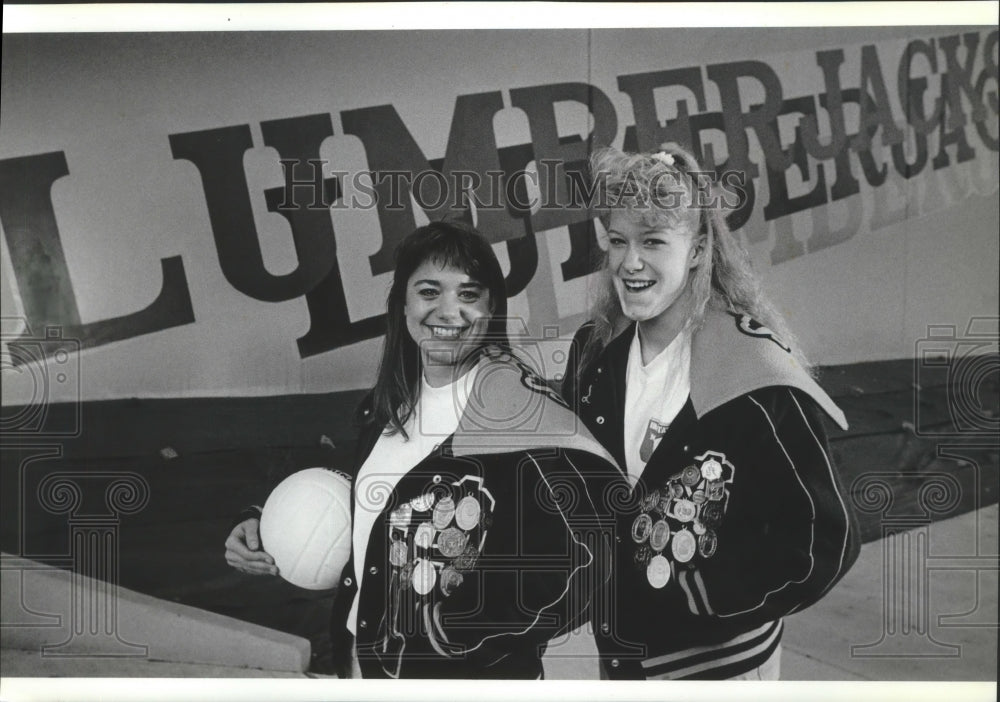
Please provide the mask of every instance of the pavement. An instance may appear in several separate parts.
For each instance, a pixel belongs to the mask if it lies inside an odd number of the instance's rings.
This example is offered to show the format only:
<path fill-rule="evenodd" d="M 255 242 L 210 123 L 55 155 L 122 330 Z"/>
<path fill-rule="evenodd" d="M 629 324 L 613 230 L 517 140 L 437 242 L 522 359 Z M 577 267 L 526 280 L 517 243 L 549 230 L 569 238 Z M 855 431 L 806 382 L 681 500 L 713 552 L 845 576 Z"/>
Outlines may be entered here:
<path fill-rule="evenodd" d="M 845 681 L 847 686 L 800 687 L 791 682 L 768 688 L 768 700 L 805 694 L 817 699 L 839 692 L 851 699 L 884 690 L 903 691 L 911 699 L 943 694 L 960 699 L 996 699 L 998 568 L 998 508 L 995 504 L 952 518 L 894 531 L 863 546 L 857 564 L 825 598 L 811 608 L 786 618 L 781 677 L 785 681 Z M 207 612 L 188 626 L 198 629 L 200 638 L 217 637 L 218 645 L 202 645 L 202 651 L 245 645 L 254 664 L 234 666 L 232 650 L 200 662 L 191 659 L 191 638 L 171 636 L 167 644 L 155 641 L 155 631 L 167 631 L 166 622 L 191 614 L 181 605 L 167 602 L 142 614 L 153 626 L 144 630 L 151 644 L 156 656 L 54 655 L 26 642 L 42 640 L 11 635 L 11 598 L 5 594 L 0 700 L 116 698 L 106 685 L 96 690 L 83 683 L 70 691 L 60 686 L 59 678 L 125 678 L 126 697 L 152 699 L 166 689 L 190 698 L 184 678 L 225 678 L 239 700 L 252 679 L 268 678 L 249 687 L 266 699 L 273 683 L 312 679 L 308 687 L 276 687 L 303 699 L 337 692 L 365 697 L 381 691 L 398 695 L 400 688 L 384 688 L 367 681 L 341 681 L 306 671 L 308 654 L 302 659 L 301 639 Z M 663 700 L 665 688 L 655 685 L 639 688 L 591 682 L 598 678 L 593 638 L 583 629 L 551 644 L 545 658 L 546 680 L 581 681 L 558 689 L 565 693 L 574 689 L 574 699 L 588 699 L 615 691 L 615 696 L 640 699 L 657 690 Z M 262 643 L 295 651 L 282 670 L 268 669 L 260 654 Z M 926 682 L 918 686 L 882 688 L 886 681 L 966 681 L 973 683 L 942 688 Z M 715 694 L 719 687 L 682 687 L 686 699 Z M 55 602 L 32 604 L 32 614 L 59 612 Z M 141 678 L 172 678 L 153 688 L 141 685 Z M 47 631 L 43 637 L 51 643 L 67 632 Z M 407 693 L 422 697 L 423 686 L 407 687 Z M 503 686 L 509 695 L 522 688 Z M 141 616 L 134 610 L 123 622 Z M 28 595 L 38 597 L 37 586 Z M 858 688 L 852 682 L 870 682 Z"/>

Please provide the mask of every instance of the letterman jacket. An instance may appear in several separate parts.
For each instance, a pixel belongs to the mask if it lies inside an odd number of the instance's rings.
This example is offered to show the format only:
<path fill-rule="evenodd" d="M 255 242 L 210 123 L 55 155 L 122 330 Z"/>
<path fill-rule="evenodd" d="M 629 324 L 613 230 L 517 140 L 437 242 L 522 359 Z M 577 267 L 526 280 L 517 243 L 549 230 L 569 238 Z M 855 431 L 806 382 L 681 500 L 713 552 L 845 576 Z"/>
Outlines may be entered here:
<path fill-rule="evenodd" d="M 591 595 L 610 579 L 610 535 L 614 517 L 602 512 L 602 492 L 622 478 L 612 459 L 544 381 L 508 352 L 493 347 L 482 362 L 457 430 L 386 492 L 385 506 L 372 528 L 365 559 L 354 643 L 363 677 L 400 678 L 540 678 L 542 671 L 541 657 L 549 640 L 576 627 L 588 616 Z M 357 589 L 354 558 L 344 569 L 331 617 L 334 655 L 342 671 L 353 641 L 344 624 Z M 383 427 L 372 427 L 360 436 L 355 476 L 376 443 Z M 378 481 L 365 479 L 352 490 L 379 491 Z"/>
<path fill-rule="evenodd" d="M 768 659 L 780 642 L 783 616 L 801 610 L 818 600 L 841 578 L 856 559 L 859 549 L 857 523 L 830 455 L 820 411 L 846 429 L 843 413 L 793 358 L 789 350 L 770 330 L 746 316 L 710 310 L 692 338 L 689 400 L 659 440 L 629 497 L 617 504 L 614 577 L 602 596 L 596 637 L 605 673 L 612 679 L 722 679 L 748 672 Z M 596 437 L 623 466 L 626 369 L 634 325 L 614 339 L 576 381 L 574 358 L 567 369 L 564 393 Z M 594 327 L 588 323 L 579 330 L 573 344 L 579 350 Z"/>

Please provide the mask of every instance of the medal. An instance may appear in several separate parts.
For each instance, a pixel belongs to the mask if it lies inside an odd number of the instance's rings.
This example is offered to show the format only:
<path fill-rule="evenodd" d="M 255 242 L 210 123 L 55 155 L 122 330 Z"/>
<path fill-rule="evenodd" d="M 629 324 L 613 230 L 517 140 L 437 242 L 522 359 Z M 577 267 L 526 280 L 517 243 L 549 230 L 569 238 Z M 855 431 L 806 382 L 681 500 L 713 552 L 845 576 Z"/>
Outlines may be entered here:
<path fill-rule="evenodd" d="M 404 565 L 408 560 L 408 548 L 406 542 L 402 540 L 399 540 L 392 542 L 389 552 L 389 561 L 393 566 L 400 567 Z"/>
<path fill-rule="evenodd" d="M 440 581 L 440 590 L 445 596 L 449 596 L 463 581 L 464 577 L 451 566 L 446 566 L 441 570 Z"/>
<path fill-rule="evenodd" d="M 724 512 L 723 506 L 721 502 L 715 501 L 706 503 L 702 508 L 701 521 L 708 527 L 714 527 L 720 522 Z"/>
<path fill-rule="evenodd" d="M 437 576 L 434 566 L 431 561 L 424 559 L 417 559 L 413 566 L 412 577 L 411 577 L 414 589 L 419 595 L 425 595 L 431 592 L 436 584 Z"/>
<path fill-rule="evenodd" d="M 696 535 L 701 535 L 705 533 L 707 529 L 706 527 L 700 520 L 696 519 L 692 524 L 692 529 Z"/>
<path fill-rule="evenodd" d="M 401 589 L 406 590 L 412 585 L 412 578 L 414 567 L 413 562 L 407 562 L 402 567 L 400 573 L 400 583 Z"/>
<path fill-rule="evenodd" d="M 717 480 L 722 477 L 723 471 L 722 465 L 714 459 L 709 459 L 704 461 L 701 467 L 701 475 L 707 480 Z"/>
<path fill-rule="evenodd" d="M 722 500 L 725 495 L 725 486 L 724 482 L 717 480 L 707 482 L 706 487 L 706 494 L 709 501 L 717 501 Z"/>
<path fill-rule="evenodd" d="M 647 578 L 650 584 L 653 588 L 660 589 L 664 587 L 670 579 L 670 563 L 666 558 L 661 555 L 655 555 L 649 562 L 646 569 Z"/>
<path fill-rule="evenodd" d="M 699 469 L 692 465 L 683 469 L 681 476 L 681 482 L 688 487 L 693 487 L 699 483 L 702 477 Z"/>
<path fill-rule="evenodd" d="M 649 544 L 651 549 L 657 553 L 663 550 L 666 546 L 670 537 L 670 528 L 667 522 L 662 519 L 653 524 L 649 537 Z"/>
<path fill-rule="evenodd" d="M 478 526 L 481 509 L 479 502 L 475 497 L 468 496 L 459 501 L 455 511 L 455 519 L 456 523 L 461 529 L 470 530 Z"/>
<path fill-rule="evenodd" d="M 691 501 L 696 505 L 704 504 L 707 500 L 707 496 L 704 490 L 698 490 L 694 491 L 691 497 Z"/>
<path fill-rule="evenodd" d="M 710 558 L 716 552 L 718 543 L 717 537 L 714 531 L 710 530 L 705 530 L 707 531 L 698 538 L 698 553 L 704 558 Z"/>
<path fill-rule="evenodd" d="M 676 561 L 683 563 L 689 562 L 697 550 L 696 538 L 690 531 L 682 530 L 674 534 L 671 544 L 672 552 Z"/>
<path fill-rule="evenodd" d="M 461 554 L 456 557 L 453 563 L 454 567 L 459 571 L 469 571 L 473 569 L 478 559 L 478 551 L 474 546 L 468 545 Z"/>
<path fill-rule="evenodd" d="M 649 535 L 652 525 L 652 520 L 650 516 L 646 514 L 640 514 L 635 520 L 632 526 L 632 538 L 637 543 L 643 543 Z"/>
<path fill-rule="evenodd" d="M 431 493 L 426 493 L 409 501 L 412 509 L 418 512 L 425 512 L 431 508 L 435 501 L 435 496 Z"/>
<path fill-rule="evenodd" d="M 410 523 L 412 515 L 412 509 L 409 503 L 402 505 L 390 513 L 390 522 L 391 526 L 406 530 Z"/>
<path fill-rule="evenodd" d="M 437 545 L 439 550 L 445 557 L 452 558 L 459 555 L 465 548 L 467 541 L 467 535 L 456 527 L 450 527 L 438 534 Z"/>
<path fill-rule="evenodd" d="M 674 499 L 682 499 L 685 495 L 685 491 L 684 487 L 681 483 L 677 482 L 672 482 L 669 486 L 670 496 Z"/>
<path fill-rule="evenodd" d="M 430 522 L 422 522 L 417 529 L 414 538 L 414 543 L 418 548 L 428 549 L 432 546 L 435 530 Z"/>
<path fill-rule="evenodd" d="M 653 557 L 653 552 L 648 546 L 642 545 L 635 550 L 634 557 L 634 564 L 639 568 L 645 568 Z"/>
<path fill-rule="evenodd" d="M 432 522 L 435 527 L 440 530 L 446 528 L 450 523 L 455 512 L 455 503 L 451 497 L 444 497 L 437 502 L 433 509 L 432 518 Z"/>
<path fill-rule="evenodd" d="M 643 498 L 641 505 L 641 510 L 644 512 L 650 512 L 655 508 L 659 501 L 659 492 L 654 490 Z"/>
<path fill-rule="evenodd" d="M 677 520 L 685 523 L 693 520 L 697 515 L 697 506 L 691 501 L 686 499 L 676 500 L 674 507 L 674 516 Z"/>

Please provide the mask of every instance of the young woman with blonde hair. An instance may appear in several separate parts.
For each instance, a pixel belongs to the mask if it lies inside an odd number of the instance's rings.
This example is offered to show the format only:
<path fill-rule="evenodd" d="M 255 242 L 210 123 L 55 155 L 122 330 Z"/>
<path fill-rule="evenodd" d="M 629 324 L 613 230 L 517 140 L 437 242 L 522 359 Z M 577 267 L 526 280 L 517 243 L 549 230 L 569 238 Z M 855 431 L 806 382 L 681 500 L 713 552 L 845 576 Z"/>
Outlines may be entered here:
<path fill-rule="evenodd" d="M 699 185 L 697 161 L 681 148 L 667 148 L 657 153 L 629 154 L 608 148 L 594 154 L 591 164 L 607 246 L 599 293 L 590 321 L 578 331 L 563 391 L 594 435 L 624 469 L 633 487 L 618 509 L 614 576 L 596 618 L 603 675 L 613 679 L 778 678 L 782 617 L 816 602 L 843 576 L 858 554 L 857 529 L 826 442 L 822 414 L 846 427 L 844 416 L 814 379 L 783 318 L 763 293 L 747 253 L 726 226 L 722 199 Z"/>

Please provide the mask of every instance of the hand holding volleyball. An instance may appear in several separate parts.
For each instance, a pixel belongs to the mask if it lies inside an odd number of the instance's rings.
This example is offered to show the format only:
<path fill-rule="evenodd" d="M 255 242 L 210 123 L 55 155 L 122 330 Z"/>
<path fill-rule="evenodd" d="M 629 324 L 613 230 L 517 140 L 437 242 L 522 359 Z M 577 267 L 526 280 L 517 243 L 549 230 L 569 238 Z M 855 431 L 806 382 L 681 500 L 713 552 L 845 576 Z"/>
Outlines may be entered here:
<path fill-rule="evenodd" d="M 259 533 L 259 519 L 251 518 L 245 520 L 234 527 L 225 543 L 225 560 L 232 567 L 242 572 L 253 575 L 277 575 L 277 569 L 274 564 L 274 559 L 265 551 L 261 549 Z"/>
<path fill-rule="evenodd" d="M 324 468 L 309 468 L 293 474 L 280 483 L 272 492 L 265 503 L 260 521 L 260 537 L 264 551 L 272 557 L 280 575 L 289 582 L 305 589 L 318 590 L 334 588 L 350 556 L 352 532 L 351 527 L 351 482 L 345 474 Z"/>

